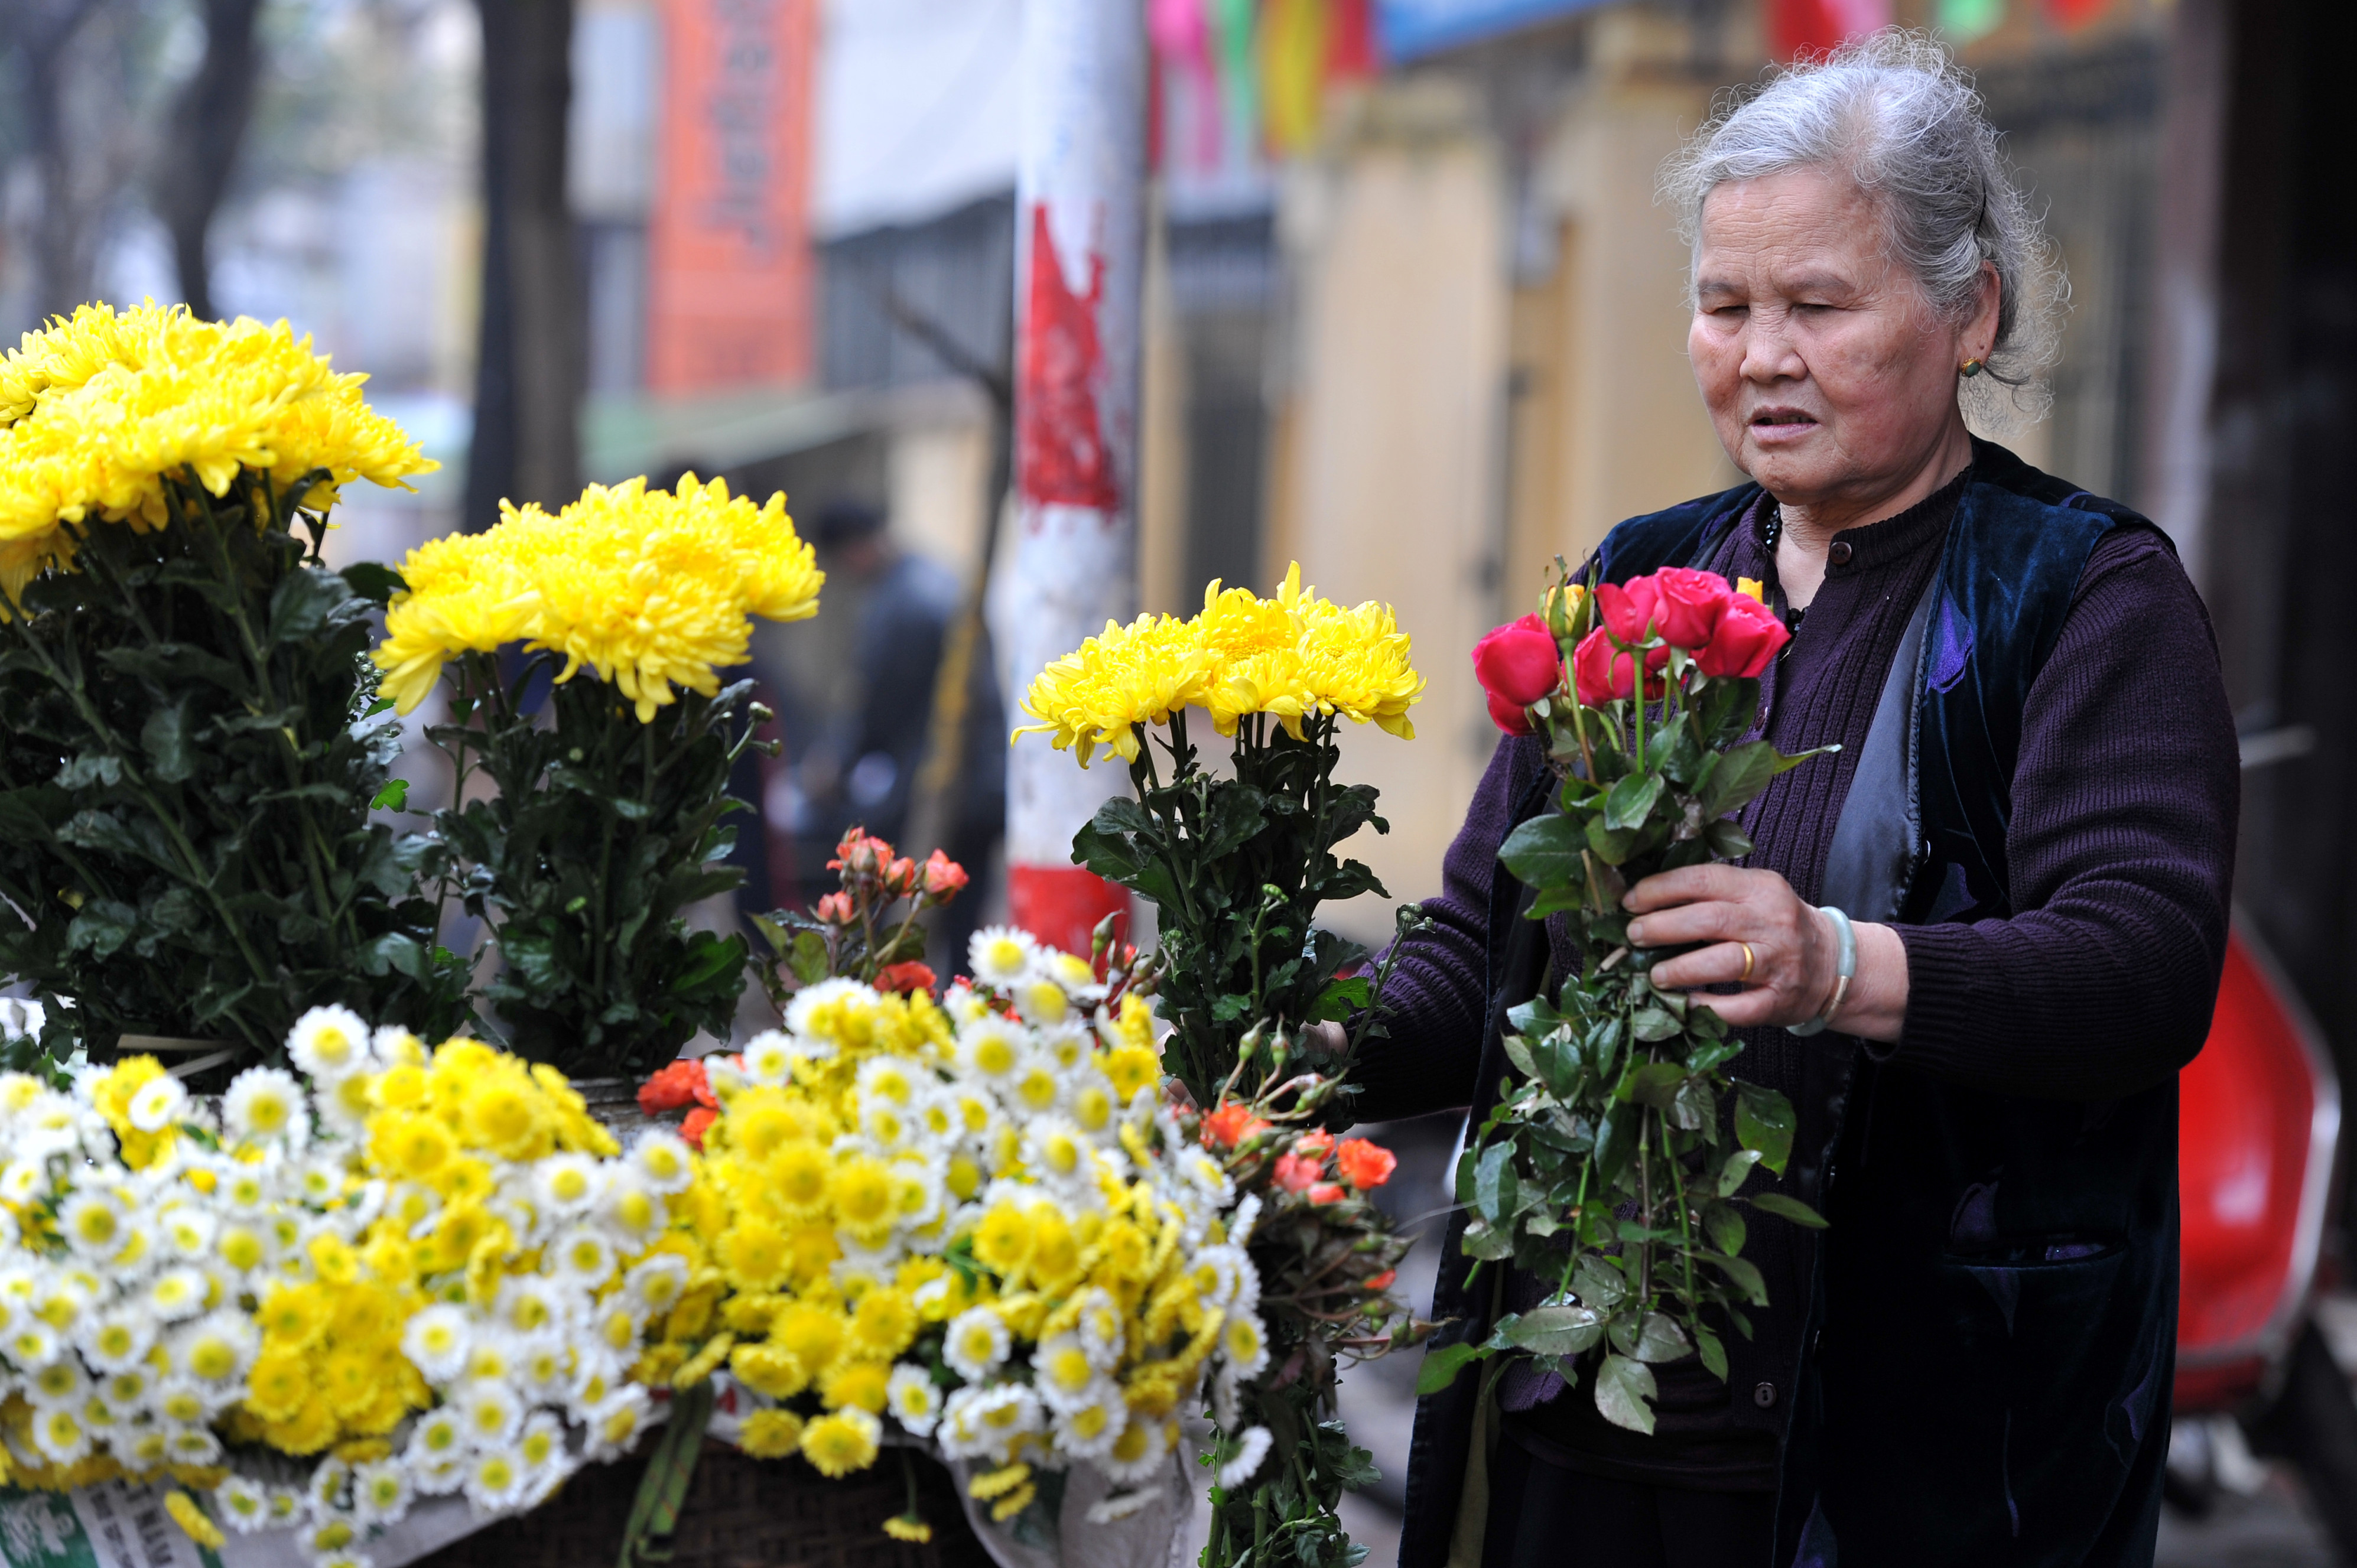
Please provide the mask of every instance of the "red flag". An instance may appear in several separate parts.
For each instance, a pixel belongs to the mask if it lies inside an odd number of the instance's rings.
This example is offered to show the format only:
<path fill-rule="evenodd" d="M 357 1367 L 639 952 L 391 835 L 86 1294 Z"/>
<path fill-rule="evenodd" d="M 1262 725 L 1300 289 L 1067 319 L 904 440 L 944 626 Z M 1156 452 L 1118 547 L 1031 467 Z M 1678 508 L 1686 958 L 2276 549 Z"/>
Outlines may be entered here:
<path fill-rule="evenodd" d="M 1771 52 L 1777 59 L 1790 60 L 1803 55 L 1830 51 L 1849 39 L 1887 27 L 1893 21 L 1891 0 L 1770 0 L 1767 21 Z"/>

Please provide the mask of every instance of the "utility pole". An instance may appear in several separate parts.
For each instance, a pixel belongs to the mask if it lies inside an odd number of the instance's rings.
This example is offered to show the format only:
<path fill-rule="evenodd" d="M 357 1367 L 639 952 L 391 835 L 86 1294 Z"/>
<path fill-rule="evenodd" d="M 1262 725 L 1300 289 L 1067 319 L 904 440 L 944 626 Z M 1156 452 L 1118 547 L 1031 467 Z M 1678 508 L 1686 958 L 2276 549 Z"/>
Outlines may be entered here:
<path fill-rule="evenodd" d="M 1017 188 L 1016 540 L 993 597 L 993 628 L 1011 715 L 1031 681 L 1047 663 L 1135 610 L 1135 495 L 1146 163 L 1147 56 L 1142 5 L 1134 0 L 1026 0 L 1020 55 L 1021 123 Z M 1048 943 L 1086 954 L 1091 929 L 1106 914 L 1128 909 L 1126 892 L 1071 864 L 1071 838 L 1125 778 L 1106 764 L 1086 773 L 1040 736 L 1026 736 L 1008 758 L 1006 848 L 1011 919 Z"/>

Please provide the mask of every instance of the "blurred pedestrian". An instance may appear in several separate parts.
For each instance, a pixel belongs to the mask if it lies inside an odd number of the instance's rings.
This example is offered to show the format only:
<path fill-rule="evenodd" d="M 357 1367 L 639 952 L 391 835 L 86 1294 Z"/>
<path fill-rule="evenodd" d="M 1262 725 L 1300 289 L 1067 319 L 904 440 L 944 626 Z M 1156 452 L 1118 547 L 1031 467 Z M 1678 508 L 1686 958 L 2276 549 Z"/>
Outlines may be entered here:
<path fill-rule="evenodd" d="M 1004 713 L 986 642 L 977 641 L 969 666 L 956 757 L 943 799 L 920 821 L 915 813 L 932 736 L 937 682 L 963 595 L 954 572 L 931 558 L 899 547 L 887 529 L 883 510 L 859 498 L 837 497 L 820 508 L 809 529 L 832 592 L 853 603 L 854 622 L 846 682 L 796 683 L 833 686 L 845 699 L 834 711 L 791 710 L 786 733 L 790 781 L 780 794 L 794 815 L 795 883 L 805 903 L 832 886 L 823 861 L 845 829 L 858 825 L 920 858 L 939 846 L 980 879 L 1004 828 Z M 977 888 L 943 911 L 935 950 L 961 954 L 985 908 Z M 929 828 L 942 839 L 939 844 L 900 842 L 910 830 Z"/>

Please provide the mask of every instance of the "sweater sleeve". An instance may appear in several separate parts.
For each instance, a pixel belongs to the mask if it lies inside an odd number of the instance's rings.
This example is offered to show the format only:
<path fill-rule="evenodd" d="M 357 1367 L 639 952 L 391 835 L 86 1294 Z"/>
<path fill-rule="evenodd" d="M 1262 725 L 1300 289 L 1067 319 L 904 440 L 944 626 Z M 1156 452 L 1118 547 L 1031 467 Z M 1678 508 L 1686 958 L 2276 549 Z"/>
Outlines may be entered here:
<path fill-rule="evenodd" d="M 2027 698 L 2007 844 L 2017 912 L 2010 919 L 1898 928 L 1909 959 L 1910 1000 L 1894 1058 L 1949 1082 L 1997 1093 L 2076 1100 L 2115 1098 L 2163 1080 L 2195 1056 L 2208 1034 L 2227 937 L 2240 776 L 2236 739 L 2206 612 L 2177 562 L 2156 536 L 2141 530 L 2115 532 L 2093 551 L 2057 644 Z"/>
<path fill-rule="evenodd" d="M 1515 797 L 1529 771 L 1519 753 L 1531 746 L 1510 737 L 1501 740 L 1442 866 L 1442 892 L 1420 906 L 1432 923 L 1401 948 L 1384 996 L 1381 1021 L 1387 1034 L 1365 1041 L 1350 1076 L 1360 1089 L 1350 1111 L 1360 1121 L 1383 1121 L 1469 1105 L 1485 1028 L 1492 881 L 1498 868 L 1497 851 L 1510 828 Z"/>

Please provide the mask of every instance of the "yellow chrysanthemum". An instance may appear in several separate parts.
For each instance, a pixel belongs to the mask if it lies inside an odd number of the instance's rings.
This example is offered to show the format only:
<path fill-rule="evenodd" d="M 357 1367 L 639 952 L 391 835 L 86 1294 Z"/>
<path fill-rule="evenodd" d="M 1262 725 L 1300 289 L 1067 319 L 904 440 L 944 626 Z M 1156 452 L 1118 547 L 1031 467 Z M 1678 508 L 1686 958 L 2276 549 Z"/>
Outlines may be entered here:
<path fill-rule="evenodd" d="M 788 622 L 815 614 L 823 576 L 775 494 L 764 507 L 729 495 L 725 480 L 700 481 L 691 473 L 672 491 L 650 490 L 641 478 L 614 487 L 592 486 L 554 517 L 535 505 L 503 505 L 501 523 L 483 535 L 438 542 L 411 554 L 403 570 L 407 591 L 396 595 L 387 613 L 387 638 L 373 655 L 404 713 L 422 700 L 447 659 L 519 639 L 565 656 L 562 682 L 587 667 L 632 702 L 642 723 L 675 699 L 674 686 L 711 695 L 718 690 L 717 670 L 744 662 L 753 617 Z"/>
<path fill-rule="evenodd" d="M 1169 617 L 1142 616 L 1125 628 L 1108 620 L 1103 632 L 1040 672 L 1022 702 L 1022 710 L 1042 722 L 1017 729 L 1014 734 L 1046 733 L 1057 749 L 1072 749 L 1084 768 L 1101 746 L 1131 762 L 1138 753 L 1137 725 L 1165 723 L 1172 712 L 1202 700 L 1212 668 L 1196 627 Z"/>
<path fill-rule="evenodd" d="M 1298 739 L 1310 714 L 1340 715 L 1412 739 L 1406 710 L 1421 698 L 1425 682 L 1410 663 L 1410 644 L 1389 606 L 1371 601 L 1354 607 L 1338 607 L 1303 586 L 1295 563 L 1275 598 L 1263 599 L 1247 589 L 1209 585 L 1202 611 L 1189 622 L 1146 616 L 1125 627 L 1114 624 L 1039 673 L 1023 702 L 1024 711 L 1040 721 L 1014 733 L 1048 733 L 1057 749 L 1072 748 L 1084 768 L 1100 746 L 1135 762 L 1140 725 L 1166 723 L 1173 712 L 1195 703 L 1207 708 L 1219 733 L 1232 736 L 1243 718 L 1266 714 Z"/>

